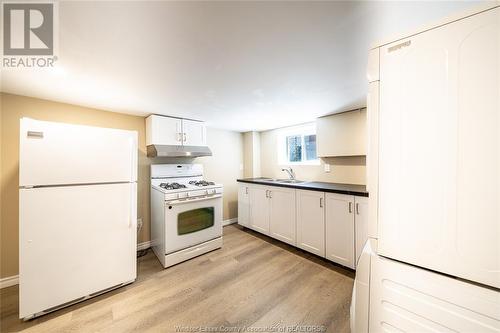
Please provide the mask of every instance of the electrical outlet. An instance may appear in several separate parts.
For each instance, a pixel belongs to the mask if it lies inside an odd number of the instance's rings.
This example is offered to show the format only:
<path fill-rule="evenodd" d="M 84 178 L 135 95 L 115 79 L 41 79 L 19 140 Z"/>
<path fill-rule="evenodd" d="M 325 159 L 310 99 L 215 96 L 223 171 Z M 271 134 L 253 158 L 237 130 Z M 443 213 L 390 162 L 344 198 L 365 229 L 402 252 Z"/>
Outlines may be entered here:
<path fill-rule="evenodd" d="M 142 229 L 143 223 L 142 218 L 138 218 L 140 219 L 137 219 L 137 229 L 140 230 Z"/>
<path fill-rule="evenodd" d="M 330 164 L 326 164 L 325 162 L 324 167 L 324 171 L 327 173 L 331 172 L 330 171 Z"/>

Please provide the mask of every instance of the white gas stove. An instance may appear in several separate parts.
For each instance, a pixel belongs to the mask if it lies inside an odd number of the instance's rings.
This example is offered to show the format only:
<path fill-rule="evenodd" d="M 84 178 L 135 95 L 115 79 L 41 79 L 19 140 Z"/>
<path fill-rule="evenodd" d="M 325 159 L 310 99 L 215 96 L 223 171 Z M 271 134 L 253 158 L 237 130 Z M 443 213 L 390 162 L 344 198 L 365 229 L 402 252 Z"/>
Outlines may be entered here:
<path fill-rule="evenodd" d="M 222 243 L 222 201 L 223 185 L 203 180 L 203 166 L 199 164 L 162 164 L 160 165 L 151 165 L 151 181 L 152 247 L 154 252 L 164 267 L 168 267 L 183 261 L 221 247 Z"/>

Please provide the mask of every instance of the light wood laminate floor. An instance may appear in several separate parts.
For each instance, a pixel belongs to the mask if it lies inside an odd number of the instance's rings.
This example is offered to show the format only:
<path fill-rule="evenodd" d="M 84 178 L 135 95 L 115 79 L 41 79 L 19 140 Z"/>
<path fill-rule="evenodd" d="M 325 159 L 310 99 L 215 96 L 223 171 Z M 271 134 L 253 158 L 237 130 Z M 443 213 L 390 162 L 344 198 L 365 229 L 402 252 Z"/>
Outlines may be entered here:
<path fill-rule="evenodd" d="M 304 327 L 309 325 L 322 326 L 326 332 L 349 332 L 349 309 L 354 273 L 325 260 L 236 225 L 224 227 L 224 244 L 223 248 L 163 270 L 152 251 L 138 260 L 138 278 L 135 283 L 86 301 L 27 322 L 18 320 L 18 286 L 5 288 L 0 291 L 0 332 L 187 332 L 189 327 L 194 332 L 212 328 L 213 332 L 230 331 L 234 327 L 249 327 L 265 332 L 280 332 L 283 327 L 297 325 Z"/>

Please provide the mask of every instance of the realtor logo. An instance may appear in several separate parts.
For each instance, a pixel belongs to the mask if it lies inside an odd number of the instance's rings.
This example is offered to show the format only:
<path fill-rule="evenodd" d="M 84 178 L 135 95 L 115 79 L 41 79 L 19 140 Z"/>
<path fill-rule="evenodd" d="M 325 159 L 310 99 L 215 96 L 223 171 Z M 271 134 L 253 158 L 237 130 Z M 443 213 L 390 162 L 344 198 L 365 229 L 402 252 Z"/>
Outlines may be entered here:
<path fill-rule="evenodd" d="M 4 55 L 53 55 L 54 47 L 54 8 L 52 3 L 8 3 L 3 6 L 4 35 L 3 39 Z"/>
<path fill-rule="evenodd" d="M 52 67 L 54 62 L 58 58 L 54 56 L 56 27 L 55 24 L 55 8 L 56 4 L 51 2 L 8 2 L 2 4 L 2 10 L 3 32 L 2 38 L 3 54 L 2 64 L 4 68 L 37 67 Z"/>

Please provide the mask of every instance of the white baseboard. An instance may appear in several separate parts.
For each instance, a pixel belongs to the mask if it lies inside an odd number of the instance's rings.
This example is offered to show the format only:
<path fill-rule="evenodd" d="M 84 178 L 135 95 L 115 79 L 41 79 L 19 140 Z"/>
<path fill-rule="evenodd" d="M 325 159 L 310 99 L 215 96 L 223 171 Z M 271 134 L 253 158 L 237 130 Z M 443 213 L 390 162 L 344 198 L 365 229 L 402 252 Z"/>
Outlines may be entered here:
<path fill-rule="evenodd" d="M 143 250 L 147 249 L 151 247 L 151 241 L 145 241 L 147 242 L 138 243 L 137 246 L 137 251 Z"/>
<path fill-rule="evenodd" d="M 3 278 L 0 279 L 0 289 L 1 289 L 19 284 L 19 277 L 18 275 L 14 275 L 16 276 L 12 276 Z"/>
<path fill-rule="evenodd" d="M 237 218 L 234 218 L 230 219 L 224 220 L 222 225 L 225 226 L 235 223 L 237 223 L 238 219 Z"/>

